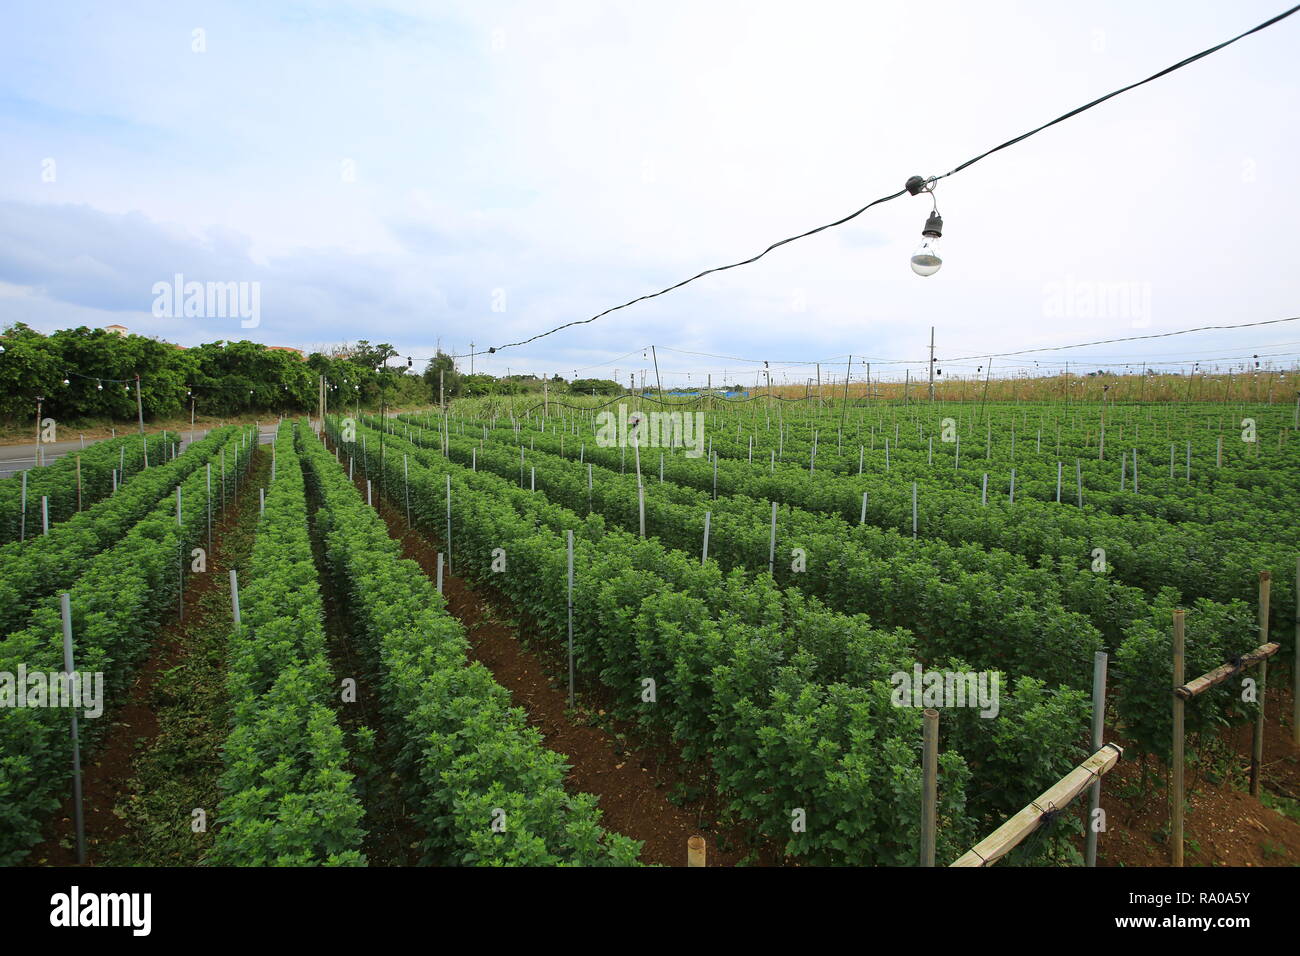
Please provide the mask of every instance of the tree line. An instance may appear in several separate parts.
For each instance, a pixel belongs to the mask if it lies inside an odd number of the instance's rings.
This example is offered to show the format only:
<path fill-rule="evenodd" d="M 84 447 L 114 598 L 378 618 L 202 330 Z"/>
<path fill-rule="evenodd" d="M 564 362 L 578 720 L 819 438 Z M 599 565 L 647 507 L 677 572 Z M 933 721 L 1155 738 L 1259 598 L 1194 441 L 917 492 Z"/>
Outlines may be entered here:
<path fill-rule="evenodd" d="M 461 397 L 542 392 L 544 380 L 534 375 L 495 376 L 460 372 L 452 355 L 440 351 L 420 369 L 388 343 L 372 344 L 365 340 L 306 353 L 249 342 L 222 340 L 187 348 L 149 337 L 84 327 L 44 334 L 17 322 L 0 333 L 0 418 L 10 425 L 34 416 L 39 400 L 42 414 L 61 421 L 134 420 L 137 415 L 137 394 L 146 421 L 195 413 L 206 416 L 309 412 L 317 409 L 319 376 L 325 376 L 331 408 L 423 405 Z M 553 393 L 618 394 L 622 389 L 613 381 L 590 379 L 567 382 L 559 376 L 546 380 Z"/>

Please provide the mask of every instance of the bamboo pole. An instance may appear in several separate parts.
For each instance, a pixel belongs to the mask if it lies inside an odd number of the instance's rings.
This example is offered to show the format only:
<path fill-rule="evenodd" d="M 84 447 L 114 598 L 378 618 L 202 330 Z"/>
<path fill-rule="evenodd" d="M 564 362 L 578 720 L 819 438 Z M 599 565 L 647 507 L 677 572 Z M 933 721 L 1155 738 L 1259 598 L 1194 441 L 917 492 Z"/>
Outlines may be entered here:
<path fill-rule="evenodd" d="M 687 842 L 688 856 L 687 867 L 707 867 L 707 853 L 706 842 L 702 836 L 695 835 L 690 837 Z"/>
<path fill-rule="evenodd" d="M 1260 790 L 1260 776 L 1262 771 L 1266 705 L 1266 693 L 1268 658 L 1264 656 L 1259 663 L 1259 673 L 1257 706 L 1258 706 L 1252 741 L 1251 782 L 1251 794 L 1258 799 Z M 1271 572 L 1266 570 L 1259 573 L 1259 631 L 1261 644 L 1267 643 L 1269 628 L 1269 610 L 1271 586 Z"/>
<path fill-rule="evenodd" d="M 1266 660 L 1278 652 L 1280 644 L 1273 642 L 1261 646 L 1240 658 L 1238 663 L 1226 663 L 1183 685 L 1176 687 L 1174 693 L 1185 701 L 1195 698 L 1212 687 L 1225 681 L 1248 667 Z"/>
<path fill-rule="evenodd" d="M 922 770 L 923 781 L 921 817 L 921 854 L 920 865 L 924 867 L 935 867 L 936 843 L 937 781 L 938 753 L 938 732 L 939 712 L 932 708 L 926 708 L 923 713 L 923 737 Z"/>
<path fill-rule="evenodd" d="M 1171 810 L 1171 828 L 1172 866 L 1182 868 L 1184 853 L 1184 699 L 1176 692 L 1183 685 L 1184 673 L 1184 609 L 1173 610 L 1173 684 L 1175 691 L 1173 698 L 1173 712 Z"/>
<path fill-rule="evenodd" d="M 1096 779 L 1113 769 L 1123 753 L 1122 748 L 1113 743 L 1108 743 L 1007 821 L 990 835 L 953 863 L 952 867 L 979 867 L 988 866 L 1007 854 L 1041 825 L 1045 814 L 1062 809 L 1079 794 L 1090 787 Z"/>
<path fill-rule="evenodd" d="M 1094 751 L 1100 750 L 1103 744 L 1108 654 L 1099 650 L 1094 657 L 1093 691 L 1092 696 L 1092 747 Z M 1096 867 L 1098 832 L 1096 828 L 1097 812 L 1100 808 L 1101 786 L 1100 777 L 1091 787 L 1089 806 L 1089 813 L 1086 824 L 1085 866 Z"/>

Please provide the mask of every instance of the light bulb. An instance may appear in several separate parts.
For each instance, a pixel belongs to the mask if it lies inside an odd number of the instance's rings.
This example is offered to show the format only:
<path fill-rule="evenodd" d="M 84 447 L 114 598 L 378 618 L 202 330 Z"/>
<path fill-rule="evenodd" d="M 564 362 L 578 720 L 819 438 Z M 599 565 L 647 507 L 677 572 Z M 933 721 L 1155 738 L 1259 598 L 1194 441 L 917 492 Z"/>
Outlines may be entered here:
<path fill-rule="evenodd" d="M 942 232 L 942 220 L 936 212 L 929 216 L 922 234 L 923 238 L 912 254 L 910 262 L 913 272 L 920 276 L 929 276 L 938 272 L 943 262 L 939 253 L 939 243 Z"/>

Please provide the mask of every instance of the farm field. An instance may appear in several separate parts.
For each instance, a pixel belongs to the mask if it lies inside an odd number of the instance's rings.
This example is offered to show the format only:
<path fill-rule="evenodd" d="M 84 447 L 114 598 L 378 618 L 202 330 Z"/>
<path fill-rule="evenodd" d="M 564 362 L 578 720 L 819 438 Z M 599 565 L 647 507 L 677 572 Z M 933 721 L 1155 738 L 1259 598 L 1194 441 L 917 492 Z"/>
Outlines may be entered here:
<path fill-rule="evenodd" d="M 93 864 L 270 866 L 685 865 L 690 861 L 712 866 L 918 866 L 932 845 L 935 865 L 1081 866 L 1094 819 L 1098 866 L 1170 865 L 1175 620 L 1183 630 L 1183 683 L 1217 669 L 1220 679 L 1184 707 L 1186 864 L 1288 866 L 1300 863 L 1300 756 L 1293 723 L 1298 534 L 1290 521 L 1300 489 L 1295 408 L 1259 403 L 938 402 L 657 400 L 629 395 L 610 400 L 459 400 L 449 407 L 284 420 L 268 445 L 249 427 L 229 426 L 157 460 L 48 528 L 0 549 L 4 673 L 60 671 L 61 593 L 67 593 L 76 669 L 103 675 L 97 714 L 79 721 L 87 863 Z M 68 710 L 30 705 L 0 708 L 1 857 L 7 864 L 58 865 L 77 862 Z M 1048 791 L 1063 799 L 989 859 L 987 839 Z M 1098 655 L 1107 659 L 1101 744 L 1091 730 Z M 1085 786 L 1100 780 L 1100 819 Z M 106 441 L 99 457 L 127 455 Z"/>

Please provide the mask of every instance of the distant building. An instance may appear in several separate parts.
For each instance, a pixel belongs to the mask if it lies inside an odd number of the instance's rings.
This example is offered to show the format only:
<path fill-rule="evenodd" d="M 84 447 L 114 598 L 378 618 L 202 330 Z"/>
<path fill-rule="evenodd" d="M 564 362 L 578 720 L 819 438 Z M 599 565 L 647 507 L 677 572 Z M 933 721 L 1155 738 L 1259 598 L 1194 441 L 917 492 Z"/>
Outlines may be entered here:
<path fill-rule="evenodd" d="M 267 346 L 268 350 L 285 351 L 295 353 L 300 359 L 305 358 L 303 350 L 294 347 L 274 345 L 276 346 Z"/>
<path fill-rule="evenodd" d="M 128 329 L 124 326 L 116 324 L 105 327 L 105 331 L 121 336 L 125 336 L 129 334 Z"/>

